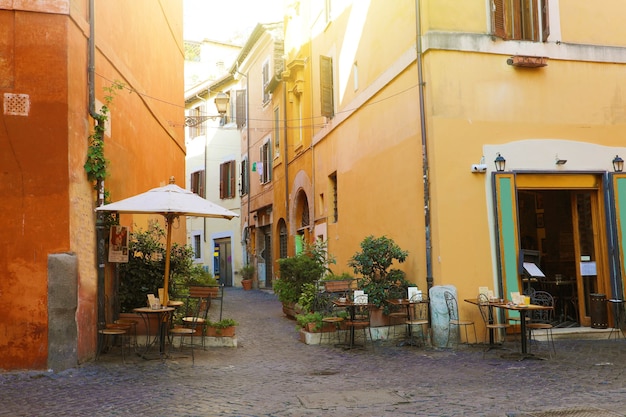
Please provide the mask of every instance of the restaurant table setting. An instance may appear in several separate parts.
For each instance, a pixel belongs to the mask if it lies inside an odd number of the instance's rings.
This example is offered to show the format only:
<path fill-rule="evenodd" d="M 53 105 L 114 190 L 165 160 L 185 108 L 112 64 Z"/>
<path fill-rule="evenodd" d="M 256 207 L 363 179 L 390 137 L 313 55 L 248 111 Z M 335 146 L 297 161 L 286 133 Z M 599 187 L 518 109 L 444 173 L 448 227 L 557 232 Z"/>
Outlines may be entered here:
<path fill-rule="evenodd" d="M 172 312 L 176 309 L 173 307 L 161 305 L 159 299 L 155 298 L 153 294 L 148 294 L 148 302 L 149 306 L 136 308 L 132 310 L 140 315 L 144 323 L 146 330 L 146 341 L 144 351 L 139 353 L 144 359 L 150 359 L 149 354 L 152 347 L 159 345 L 159 357 L 163 357 L 165 354 L 165 343 L 167 336 L 167 329 L 169 325 Z M 150 317 L 156 315 L 157 317 L 158 328 L 155 335 L 151 334 Z"/>
<path fill-rule="evenodd" d="M 552 307 L 531 304 L 529 296 L 525 296 L 517 292 L 511 292 L 511 300 L 506 300 L 501 298 L 497 298 L 491 294 L 487 297 L 490 313 L 490 320 L 495 320 L 492 312 L 494 308 L 498 308 L 511 311 L 515 311 L 519 313 L 520 329 L 520 350 L 519 354 L 508 355 L 519 360 L 530 359 L 544 359 L 528 352 L 527 312 L 535 310 L 545 310 L 552 309 Z M 476 299 L 466 299 L 463 301 L 480 306 L 480 301 L 477 297 Z M 494 344 L 495 336 L 491 330 L 489 336 L 490 340 L 490 344 Z"/>
<path fill-rule="evenodd" d="M 360 324 L 369 326 L 369 311 L 367 311 L 367 321 L 364 320 L 360 321 L 357 316 L 357 310 L 362 309 L 368 310 L 373 305 L 368 302 L 368 295 L 360 290 L 355 290 L 352 295 L 352 300 L 347 297 L 341 297 L 333 301 L 333 304 L 338 307 L 344 308 L 348 311 L 349 319 L 347 322 L 349 329 L 349 343 L 339 344 L 346 349 L 352 349 L 358 347 L 362 347 L 364 346 L 355 344 L 355 328 Z"/>
<path fill-rule="evenodd" d="M 408 287 L 407 298 L 387 299 L 386 301 L 388 304 L 402 308 L 402 307 L 406 308 L 405 325 L 406 323 L 406 335 L 405 340 L 401 341 L 397 346 L 402 346 L 409 345 L 413 346 L 418 345 L 413 335 L 413 325 L 428 325 L 428 318 L 420 317 L 415 317 L 412 312 L 417 304 L 428 304 L 428 300 L 422 295 L 422 292 L 415 287 Z"/>

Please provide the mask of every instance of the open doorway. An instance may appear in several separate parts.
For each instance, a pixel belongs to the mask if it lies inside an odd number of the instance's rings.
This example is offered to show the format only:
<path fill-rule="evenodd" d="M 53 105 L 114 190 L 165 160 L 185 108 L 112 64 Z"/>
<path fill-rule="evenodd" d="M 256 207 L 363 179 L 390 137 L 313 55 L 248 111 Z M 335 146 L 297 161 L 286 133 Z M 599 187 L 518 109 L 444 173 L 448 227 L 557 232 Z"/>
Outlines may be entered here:
<path fill-rule="evenodd" d="M 599 259 L 601 224 L 598 219 L 600 211 L 598 200 L 598 190 L 546 189 L 518 189 L 518 209 L 520 249 L 539 253 L 538 265 L 545 276 L 528 280 L 526 284 L 538 290 L 547 291 L 555 297 L 559 327 L 587 326 L 591 325 L 590 295 L 603 291 L 605 285 L 599 278 L 598 267 L 604 263 L 606 259 Z"/>

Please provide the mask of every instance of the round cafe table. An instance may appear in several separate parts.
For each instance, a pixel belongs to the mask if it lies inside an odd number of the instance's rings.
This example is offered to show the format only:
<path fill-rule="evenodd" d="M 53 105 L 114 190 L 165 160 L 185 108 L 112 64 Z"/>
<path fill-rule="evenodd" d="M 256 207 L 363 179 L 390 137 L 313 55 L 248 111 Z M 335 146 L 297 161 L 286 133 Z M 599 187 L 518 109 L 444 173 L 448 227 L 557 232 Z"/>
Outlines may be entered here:
<path fill-rule="evenodd" d="M 167 334 L 167 328 L 171 314 L 176 309 L 173 307 L 162 307 L 158 309 L 154 309 L 150 307 L 139 307 L 132 310 L 141 316 L 146 329 L 146 344 L 144 352 L 140 355 L 145 359 L 149 359 L 147 355 L 152 347 L 158 343 L 159 347 L 159 358 L 165 354 L 165 341 Z M 155 335 L 151 335 L 150 322 L 150 317 L 157 314 L 158 329 Z"/>

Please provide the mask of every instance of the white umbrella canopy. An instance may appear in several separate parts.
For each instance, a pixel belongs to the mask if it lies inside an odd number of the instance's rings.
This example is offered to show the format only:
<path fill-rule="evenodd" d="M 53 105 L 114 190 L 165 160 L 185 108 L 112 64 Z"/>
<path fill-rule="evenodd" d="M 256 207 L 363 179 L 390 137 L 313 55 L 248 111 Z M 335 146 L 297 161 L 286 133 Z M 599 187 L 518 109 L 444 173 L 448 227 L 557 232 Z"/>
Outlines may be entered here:
<path fill-rule="evenodd" d="M 167 306 L 168 298 L 169 275 L 170 269 L 171 233 L 173 220 L 180 216 L 195 216 L 199 217 L 231 219 L 238 216 L 238 214 L 226 209 L 174 184 L 174 178 L 172 177 L 169 185 L 152 189 L 148 191 L 117 202 L 98 207 L 95 211 L 103 211 L 130 214 L 160 214 L 164 216 L 167 224 L 164 288 L 164 300 L 161 300 L 163 305 Z"/>

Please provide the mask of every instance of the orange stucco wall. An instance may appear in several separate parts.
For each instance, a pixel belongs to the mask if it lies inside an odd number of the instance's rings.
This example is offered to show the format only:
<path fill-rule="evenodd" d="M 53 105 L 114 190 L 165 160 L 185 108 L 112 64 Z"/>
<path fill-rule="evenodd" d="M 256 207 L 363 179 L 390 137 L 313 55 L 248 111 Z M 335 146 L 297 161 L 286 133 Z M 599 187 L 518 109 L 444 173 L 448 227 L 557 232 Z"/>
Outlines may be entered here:
<path fill-rule="evenodd" d="M 5 369 L 45 367 L 47 356 L 47 254 L 69 251 L 68 144 L 67 101 L 68 77 L 66 62 L 67 52 L 67 18 L 61 15 L 6 11 L 0 12 L 3 30 L 13 42 L 3 44 L 1 56 L 14 56 L 12 65 L 4 70 L 10 77 L 10 82 L 3 82 L 1 93 L 28 94 L 30 103 L 30 110 L 27 116 L 1 115 L 0 120 L 0 160 L 3 176 L 0 186 L 0 198 L 3 202 L 3 209 L 0 259 L 2 312 L 0 323 L 0 362 Z"/>
<path fill-rule="evenodd" d="M 36 3 L 16 1 L 0 3 L 0 93 L 26 94 L 31 108 L 27 115 L 0 114 L 0 163 L 2 175 L 0 190 L 3 212 L 0 222 L 3 231 L 0 235 L 0 337 L 0 369 L 45 369 L 48 365 L 48 256 L 69 252 L 78 259 L 78 307 L 76 313 L 77 340 L 67 342 L 74 343 L 78 362 L 94 358 L 96 345 L 97 277 L 95 249 L 95 194 L 83 168 L 93 122 L 88 113 L 88 54 L 89 21 L 87 0 L 50 0 Z M 100 103 L 104 102 L 104 88 L 114 81 L 122 82 L 126 88 L 117 94 L 111 107 L 111 130 L 105 141 L 105 153 L 110 162 L 106 187 L 115 201 L 166 183 L 171 175 L 179 179 L 178 184 L 184 187 L 183 80 L 182 24 L 182 1 L 168 2 L 156 8 L 150 0 L 127 1 L 96 2 L 96 70 L 95 96 Z M 184 221 L 174 234 L 174 242 L 185 243 Z"/>

